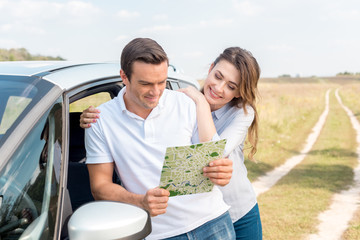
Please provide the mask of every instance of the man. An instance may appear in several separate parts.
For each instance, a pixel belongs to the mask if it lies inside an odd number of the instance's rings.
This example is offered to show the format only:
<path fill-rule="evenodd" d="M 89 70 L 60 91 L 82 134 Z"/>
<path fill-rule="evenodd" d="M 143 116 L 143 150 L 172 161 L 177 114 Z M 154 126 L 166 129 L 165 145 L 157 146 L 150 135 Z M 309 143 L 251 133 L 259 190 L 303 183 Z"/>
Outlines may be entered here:
<path fill-rule="evenodd" d="M 133 204 L 149 211 L 152 217 L 152 232 L 147 239 L 162 239 L 176 236 L 181 237 L 191 236 L 200 239 L 230 239 L 234 237 L 234 232 L 231 220 L 227 212 L 229 207 L 223 202 L 220 190 L 215 186 L 212 192 L 207 193 L 179 196 L 169 198 L 169 192 L 164 189 L 158 188 L 166 147 L 192 144 L 193 135 L 196 130 L 196 107 L 193 101 L 182 93 L 165 90 L 168 67 L 168 58 L 161 46 L 151 39 L 138 38 L 131 41 L 124 49 L 121 56 L 121 66 L 120 75 L 125 86 L 116 98 L 100 106 L 102 117 L 90 128 L 86 130 L 85 139 L 87 154 L 87 162 L 90 176 L 91 188 L 95 199 L 112 200 Z M 204 168 L 204 175 L 208 177 L 216 184 L 225 185 L 230 181 L 232 169 L 232 162 L 227 159 L 219 159 L 210 163 L 208 167 Z M 114 166 L 119 174 L 123 186 L 113 184 L 112 179 Z"/>

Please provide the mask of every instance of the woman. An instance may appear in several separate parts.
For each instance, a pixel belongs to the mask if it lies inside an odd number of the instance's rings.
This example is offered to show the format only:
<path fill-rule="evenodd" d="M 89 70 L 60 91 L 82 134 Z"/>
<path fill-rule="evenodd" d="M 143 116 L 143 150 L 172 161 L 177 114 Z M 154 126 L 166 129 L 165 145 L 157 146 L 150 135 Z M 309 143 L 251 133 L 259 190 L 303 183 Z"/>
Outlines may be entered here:
<path fill-rule="evenodd" d="M 262 227 L 255 193 L 247 176 L 247 172 L 244 162 L 243 148 L 247 134 L 251 149 L 248 158 L 252 160 L 256 150 L 258 136 L 258 118 L 255 104 L 257 92 L 257 85 L 260 75 L 260 69 L 258 63 L 251 53 L 238 47 L 232 47 L 226 49 L 212 64 L 210 68 L 201 93 L 192 87 L 179 90 L 193 99 L 197 107 L 199 142 L 210 141 L 215 136 L 223 139 L 227 139 L 224 155 L 233 161 L 233 174 L 230 183 L 224 187 L 219 187 L 223 193 L 225 202 L 232 207 L 229 210 L 234 226 L 237 239 L 247 239 L 251 240 L 262 239 Z M 99 117 L 96 109 L 92 108 L 84 111 L 81 117 L 81 127 L 89 127 L 91 122 L 97 121 L 93 118 Z"/>

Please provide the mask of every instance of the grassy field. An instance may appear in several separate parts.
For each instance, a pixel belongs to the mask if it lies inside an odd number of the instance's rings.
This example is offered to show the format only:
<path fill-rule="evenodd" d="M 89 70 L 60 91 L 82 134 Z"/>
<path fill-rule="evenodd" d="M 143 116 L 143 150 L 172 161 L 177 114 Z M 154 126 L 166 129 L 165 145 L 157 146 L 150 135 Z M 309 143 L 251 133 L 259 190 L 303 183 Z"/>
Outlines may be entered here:
<path fill-rule="evenodd" d="M 360 84 L 357 82 L 352 82 L 341 87 L 339 93 L 342 99 L 344 105 L 345 104 L 350 109 L 357 118 L 359 122 L 360 120 L 360 107 L 359 100 L 360 88 Z M 360 207 L 355 214 L 349 225 L 349 227 L 345 233 L 343 234 L 342 239 L 347 240 L 360 239 Z"/>
<path fill-rule="evenodd" d="M 306 138 L 317 121 L 325 106 L 325 92 L 331 88 L 330 101 L 330 110 L 324 127 L 315 145 L 303 162 L 296 167 L 267 192 L 259 196 L 258 200 L 262 219 L 264 239 L 306 239 L 307 234 L 316 233 L 318 221 L 317 216 L 329 206 L 333 194 L 351 186 L 353 179 L 353 169 L 357 164 L 356 146 L 357 146 L 355 133 L 346 114 L 337 101 L 334 95 L 335 89 L 339 88 L 339 92 L 344 104 L 350 108 L 359 120 L 360 114 L 360 106 L 358 98 L 360 94 L 360 81 L 356 79 L 319 78 L 315 79 L 266 79 L 260 80 L 259 89 L 261 99 L 258 104 L 260 120 L 260 133 L 259 150 L 256 155 L 257 163 L 246 161 L 250 180 L 254 179 L 284 162 L 288 158 L 299 153 L 303 146 Z M 349 228 L 344 235 L 343 239 L 360 239 L 360 208 L 353 219 Z"/>
<path fill-rule="evenodd" d="M 249 171 L 249 178 L 252 180 L 277 166 L 281 165 L 286 159 L 302 150 L 304 141 L 319 117 L 324 110 L 325 94 L 331 85 L 316 81 L 312 82 L 303 82 L 299 81 L 289 82 L 290 81 L 278 82 L 266 79 L 260 82 L 259 87 L 260 99 L 258 103 L 258 108 L 260 120 L 259 129 L 259 139 L 258 152 L 255 156 L 257 163 L 247 161 L 246 164 Z"/>
<path fill-rule="evenodd" d="M 111 98 L 109 94 L 104 92 L 102 93 L 98 93 L 85 98 L 79 100 L 71 104 L 70 105 L 70 112 L 82 112 L 82 111 L 90 106 L 97 107 L 101 104 L 105 102 L 110 100 Z"/>
<path fill-rule="evenodd" d="M 276 185 L 266 193 L 258 197 L 264 228 L 264 239 L 303 239 L 307 234 L 314 233 L 318 222 L 317 217 L 320 212 L 325 210 L 330 203 L 332 194 L 346 188 L 352 183 L 353 175 L 352 169 L 356 166 L 356 155 L 353 150 L 356 148 L 355 139 L 355 134 L 347 116 L 335 99 L 333 90 L 330 99 L 330 109 L 328 117 L 324 127 L 315 145 L 303 162 L 297 166 Z"/>

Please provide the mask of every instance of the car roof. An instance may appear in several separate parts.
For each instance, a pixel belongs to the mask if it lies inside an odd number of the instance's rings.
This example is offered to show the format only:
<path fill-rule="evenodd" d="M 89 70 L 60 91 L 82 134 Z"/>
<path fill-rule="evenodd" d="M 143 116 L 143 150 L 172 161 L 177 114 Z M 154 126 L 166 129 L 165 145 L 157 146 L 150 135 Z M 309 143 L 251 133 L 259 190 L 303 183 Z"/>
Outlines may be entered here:
<path fill-rule="evenodd" d="M 4 62 L 0 62 L 0 74 L 3 75 L 10 75 L 27 76 L 31 76 L 46 72 L 52 71 L 73 65 L 76 65 L 76 63 L 68 61 L 6 61 Z"/>
<path fill-rule="evenodd" d="M 83 62 L 83 63 L 67 61 L 19 61 L 17 62 L 0 62 L 0 75 L 31 76 L 37 76 L 58 86 L 63 90 L 67 90 L 90 81 L 93 81 L 100 78 L 107 78 L 120 77 L 119 70 L 120 72 L 120 66 L 118 62 L 87 63 Z M 191 78 L 175 71 L 175 68 L 169 66 L 168 77 L 171 78 L 176 78 L 191 82 L 196 85 L 198 83 Z"/>

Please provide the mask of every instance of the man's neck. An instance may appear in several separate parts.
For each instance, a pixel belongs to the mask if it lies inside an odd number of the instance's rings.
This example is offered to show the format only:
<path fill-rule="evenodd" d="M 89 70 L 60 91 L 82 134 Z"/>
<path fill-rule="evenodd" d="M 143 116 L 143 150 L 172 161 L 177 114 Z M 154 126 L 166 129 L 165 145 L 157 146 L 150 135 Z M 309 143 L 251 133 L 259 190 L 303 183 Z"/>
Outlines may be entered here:
<path fill-rule="evenodd" d="M 128 111 L 133 113 L 142 118 L 145 119 L 149 116 L 152 110 L 153 109 L 147 109 L 141 106 L 140 106 L 134 102 L 129 100 L 126 96 L 126 91 L 123 96 L 123 101 L 124 99 L 125 106 Z"/>

